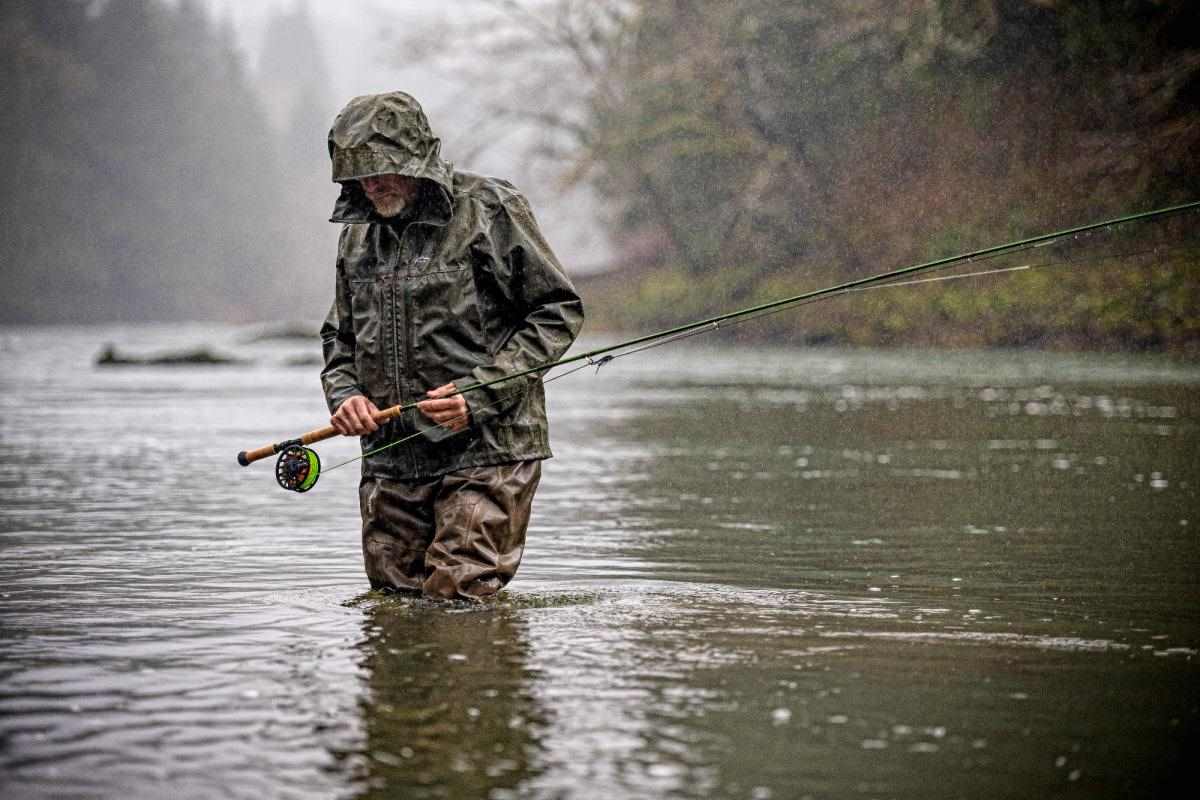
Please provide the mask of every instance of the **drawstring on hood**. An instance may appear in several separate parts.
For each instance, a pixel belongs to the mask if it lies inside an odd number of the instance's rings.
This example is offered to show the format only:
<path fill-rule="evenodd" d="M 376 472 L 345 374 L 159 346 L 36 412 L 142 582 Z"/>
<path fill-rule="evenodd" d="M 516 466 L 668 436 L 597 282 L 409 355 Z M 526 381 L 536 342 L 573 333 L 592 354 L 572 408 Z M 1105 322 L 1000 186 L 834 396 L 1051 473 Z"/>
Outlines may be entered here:
<path fill-rule="evenodd" d="M 332 180 L 342 185 L 330 222 L 339 223 L 384 222 L 359 184 L 359 178 L 396 173 L 425 181 L 417 212 L 418 218 L 443 224 L 450 219 L 453 209 L 451 198 L 453 166 L 440 157 L 440 140 L 434 136 L 423 110 L 415 99 L 403 92 L 359 96 L 351 100 L 336 117 L 328 136 L 328 146 L 332 164 Z"/>

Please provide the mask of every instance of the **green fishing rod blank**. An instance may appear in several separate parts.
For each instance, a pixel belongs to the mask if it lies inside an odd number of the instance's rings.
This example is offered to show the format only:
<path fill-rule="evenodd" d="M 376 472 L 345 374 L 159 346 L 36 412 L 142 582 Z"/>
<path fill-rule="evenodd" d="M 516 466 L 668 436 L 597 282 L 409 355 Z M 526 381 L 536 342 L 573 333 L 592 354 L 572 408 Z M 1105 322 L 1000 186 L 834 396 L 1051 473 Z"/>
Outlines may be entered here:
<path fill-rule="evenodd" d="M 1104 220 L 916 264 L 757 305 L 634 338 L 558 360 L 537 365 L 492 380 L 480 382 L 460 388 L 453 394 L 463 394 L 571 364 L 585 363 L 600 366 L 616 357 L 614 353 L 643 345 L 720 328 L 723 323 L 744 320 L 776 311 L 926 272 L 934 271 L 978 259 L 988 258 L 1048 244 L 1058 240 L 1106 228 L 1112 228 L 1200 209 L 1200 200 Z M 320 473 L 319 459 L 307 445 L 336 436 L 337 432 L 331 425 L 295 438 L 238 453 L 238 463 L 244 466 L 274 454 L 281 454 L 276 467 L 277 482 L 285 488 L 300 492 L 311 489 Z M 418 402 L 389 407 L 372 416 L 381 425 L 416 407 Z"/>
<path fill-rule="evenodd" d="M 1200 209 L 1200 200 L 1188 203 L 1120 217 L 1014 241 L 961 254 L 929 261 L 807 292 L 649 334 L 530 368 L 490 381 L 477 383 L 460 389 L 459 394 L 580 361 L 592 361 L 598 357 L 659 339 L 668 338 L 707 327 L 717 329 L 722 323 L 770 311 L 902 277 L 945 268 L 961 263 L 1017 251 L 1087 232 L 1170 215 Z"/>

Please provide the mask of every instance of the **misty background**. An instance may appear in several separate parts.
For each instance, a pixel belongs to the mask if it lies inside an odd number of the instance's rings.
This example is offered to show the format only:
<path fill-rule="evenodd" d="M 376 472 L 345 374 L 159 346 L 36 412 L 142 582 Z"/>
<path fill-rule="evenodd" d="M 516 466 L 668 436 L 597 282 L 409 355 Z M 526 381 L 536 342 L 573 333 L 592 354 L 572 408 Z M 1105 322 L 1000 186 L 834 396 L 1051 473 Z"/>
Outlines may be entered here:
<path fill-rule="evenodd" d="M 481 613 L 368 593 L 361 560 L 356 436 L 322 441 L 320 483 L 303 496 L 276 488 L 271 460 L 238 467 L 235 454 L 326 425 L 317 325 L 332 296 L 336 240 L 325 138 L 336 110 L 355 94 L 403 88 L 418 97 L 456 166 L 510 179 L 523 190 L 586 302 L 585 347 L 942 256 L 1200 198 L 1200 3 L 1165 0 L 560 0 L 3 0 L 0 4 L 0 270 L 0 798 L 125 797 L 699 797 L 1175 797 L 1200 731 L 1200 314 L 1200 210 L 1104 230 L 964 266 L 955 274 L 1031 265 L 1029 270 L 849 294 L 581 373 L 549 387 L 555 459 L 545 464 L 519 580 Z"/>
<path fill-rule="evenodd" d="M 646 330 L 957 252 L 1200 197 L 1200 12 L 1189 2 L 1062 0 L 910 0 L 906 2 L 651 2 L 647 0 L 474 0 L 462 3 L 190 0 L 9 0 L 0 12 L 5 155 L 2 323 L 47 323 L 160 320 L 317 320 L 329 305 L 337 229 L 326 221 L 337 190 L 328 177 L 325 136 L 336 110 L 355 94 L 401 89 L 419 97 L 455 166 L 509 178 L 529 195 L 545 231 L 586 297 L 590 330 Z M 780 318 L 738 330 L 739 336 L 815 343 L 1104 348 L 1198 352 L 1200 291 L 1192 214 L 1187 217 L 1057 250 L 1044 269 L 983 285 L 965 282 L 923 292 L 888 291 L 812 308 L 801 323 Z"/>

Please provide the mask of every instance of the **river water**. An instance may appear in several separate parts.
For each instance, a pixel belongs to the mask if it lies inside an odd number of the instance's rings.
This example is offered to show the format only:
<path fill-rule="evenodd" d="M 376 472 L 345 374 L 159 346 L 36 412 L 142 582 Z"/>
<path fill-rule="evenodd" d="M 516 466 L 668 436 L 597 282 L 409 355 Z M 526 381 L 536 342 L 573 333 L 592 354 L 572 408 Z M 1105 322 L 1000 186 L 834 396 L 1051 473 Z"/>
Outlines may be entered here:
<path fill-rule="evenodd" d="M 1200 728 L 1200 367 L 1157 359 L 1017 353 L 876 352 L 674 345 L 573 375 L 549 385 L 556 459 L 546 463 L 522 570 L 500 603 L 485 610 L 398 600 L 365 592 L 357 533 L 356 464 L 328 473 L 304 496 L 277 489 L 269 462 L 238 468 L 235 453 L 324 424 L 323 407 L 308 342 L 245 343 L 246 330 L 205 325 L 0 330 L 0 796 L 162 798 L 859 798 L 1157 797 L 1180 784 Z M 142 354 L 207 343 L 253 362 L 239 367 L 99 368 L 91 363 L 105 342 Z M 355 454 L 353 441 L 318 446 L 327 466 Z"/>

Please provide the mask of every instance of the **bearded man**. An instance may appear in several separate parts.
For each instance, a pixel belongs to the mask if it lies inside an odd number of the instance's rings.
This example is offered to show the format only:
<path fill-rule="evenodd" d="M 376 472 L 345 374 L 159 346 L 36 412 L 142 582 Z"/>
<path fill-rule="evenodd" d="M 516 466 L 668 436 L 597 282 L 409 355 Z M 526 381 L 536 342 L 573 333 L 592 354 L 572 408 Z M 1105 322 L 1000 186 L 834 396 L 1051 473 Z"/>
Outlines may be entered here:
<path fill-rule="evenodd" d="M 580 298 L 539 230 L 526 199 L 508 182 L 453 169 L 440 155 L 440 147 L 419 104 L 408 94 L 396 92 L 354 98 L 336 117 L 328 139 L 334 181 L 342 186 L 331 221 L 342 224 L 336 268 L 336 296 L 321 332 L 325 364 L 321 376 L 333 427 L 344 435 L 361 437 L 364 459 L 359 493 L 365 569 L 372 588 L 477 601 L 492 596 L 512 579 L 520 563 L 541 461 L 551 456 L 543 385 L 536 374 L 461 393 L 463 389 L 559 359 L 572 343 L 584 320 Z M 382 408 L 418 401 L 418 411 L 381 425 L 372 417 Z"/>

